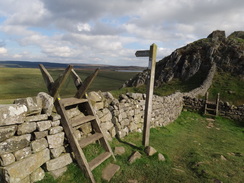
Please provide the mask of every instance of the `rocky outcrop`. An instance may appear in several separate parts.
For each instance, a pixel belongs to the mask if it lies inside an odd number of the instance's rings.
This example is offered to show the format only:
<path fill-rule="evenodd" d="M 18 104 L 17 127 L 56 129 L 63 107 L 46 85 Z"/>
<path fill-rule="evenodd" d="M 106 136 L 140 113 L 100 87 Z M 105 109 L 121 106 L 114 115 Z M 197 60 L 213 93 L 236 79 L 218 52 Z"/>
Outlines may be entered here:
<path fill-rule="evenodd" d="M 170 81 L 174 78 L 177 78 L 181 80 L 187 80 L 192 77 L 197 73 L 199 73 L 203 75 L 207 75 L 208 71 L 215 62 L 218 70 L 232 73 L 234 75 L 238 75 L 244 78 L 244 51 L 243 53 L 244 45 L 244 31 L 239 31 L 232 33 L 227 39 L 224 31 L 213 31 L 207 38 L 196 41 L 181 48 L 175 50 L 172 54 L 157 62 L 155 76 L 155 86 L 159 86 Z M 136 75 L 136 76 L 125 83 L 124 86 L 132 87 L 137 87 L 146 83 L 146 79 L 148 75 L 147 70 L 145 71 Z"/>

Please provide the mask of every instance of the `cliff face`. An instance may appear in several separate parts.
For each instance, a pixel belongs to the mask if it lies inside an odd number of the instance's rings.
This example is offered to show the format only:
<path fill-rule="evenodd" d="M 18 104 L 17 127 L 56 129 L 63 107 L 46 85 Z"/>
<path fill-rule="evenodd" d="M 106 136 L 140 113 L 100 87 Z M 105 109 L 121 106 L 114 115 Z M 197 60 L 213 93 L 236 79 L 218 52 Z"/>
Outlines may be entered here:
<path fill-rule="evenodd" d="M 207 38 L 196 41 L 181 48 L 175 50 L 172 54 L 157 62 L 155 76 L 155 86 L 159 86 L 170 81 L 174 78 L 178 78 L 181 80 L 187 80 L 199 72 L 202 73 L 206 73 L 211 67 L 213 63 L 216 63 L 218 71 L 230 72 L 234 75 L 237 75 L 244 78 L 244 31 L 236 31 L 226 38 L 224 31 L 213 31 Z M 144 72 L 138 74 L 133 78 L 126 82 L 124 86 L 130 86 L 137 87 L 141 85 L 146 84 L 146 79 L 148 75 L 148 71 L 145 70 Z"/>

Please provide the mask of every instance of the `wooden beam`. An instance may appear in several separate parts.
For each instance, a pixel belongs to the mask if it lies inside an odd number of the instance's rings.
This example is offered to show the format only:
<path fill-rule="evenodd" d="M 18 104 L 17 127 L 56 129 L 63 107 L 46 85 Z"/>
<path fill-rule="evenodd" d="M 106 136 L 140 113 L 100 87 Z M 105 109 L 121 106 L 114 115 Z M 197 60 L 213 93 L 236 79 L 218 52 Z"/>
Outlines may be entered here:
<path fill-rule="evenodd" d="M 41 71 L 42 75 L 44 79 L 44 81 L 48 90 L 49 94 L 53 86 L 54 82 L 53 78 L 52 77 L 46 69 L 42 64 L 39 64 L 39 67 Z"/>
<path fill-rule="evenodd" d="M 97 75 L 99 70 L 99 68 L 97 68 L 94 73 L 87 77 L 84 81 L 82 86 L 80 87 L 75 95 L 76 98 L 82 98 L 85 94 L 91 84 Z"/>
<path fill-rule="evenodd" d="M 73 79 L 75 85 L 77 89 L 78 91 L 79 89 L 83 84 L 82 81 L 78 75 L 74 70 L 75 69 L 71 69 L 71 75 Z"/>
<path fill-rule="evenodd" d="M 155 72 L 156 62 L 157 46 L 156 44 L 152 44 L 150 47 L 149 62 L 149 68 L 150 78 L 148 78 L 147 88 L 146 99 L 145 109 L 144 118 L 143 138 L 143 145 L 146 146 L 144 147 L 149 146 L 150 128 L 151 115 L 152 111 L 152 101 L 154 85 Z"/>
<path fill-rule="evenodd" d="M 65 69 L 65 70 L 63 74 L 62 74 L 56 79 L 50 92 L 50 95 L 54 98 L 54 102 L 58 96 L 60 90 L 63 85 L 68 77 L 70 73 L 72 68 L 74 67 L 70 65 Z"/>

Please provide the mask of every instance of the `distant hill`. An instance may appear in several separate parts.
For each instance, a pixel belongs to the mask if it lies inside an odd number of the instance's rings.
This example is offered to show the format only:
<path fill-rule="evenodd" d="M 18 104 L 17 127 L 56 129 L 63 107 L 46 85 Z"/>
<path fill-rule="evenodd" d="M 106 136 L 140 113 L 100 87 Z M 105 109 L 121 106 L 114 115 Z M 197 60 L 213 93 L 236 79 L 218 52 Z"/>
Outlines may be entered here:
<path fill-rule="evenodd" d="M 17 68 L 38 68 L 39 66 L 39 64 L 43 64 L 46 68 L 65 68 L 69 65 L 73 65 L 75 69 L 85 69 L 87 70 L 99 68 L 103 70 L 123 70 L 138 71 L 142 71 L 146 68 L 145 67 L 131 66 L 117 66 L 105 65 L 99 64 L 101 65 L 85 64 L 78 64 L 74 63 L 66 64 L 61 63 L 43 62 L 39 62 L 21 61 L 0 61 L 0 67 Z"/>
<path fill-rule="evenodd" d="M 226 37 L 225 35 L 225 31 L 220 31 L 218 30 L 213 32 L 206 38 L 198 40 L 183 47 L 177 49 L 170 55 L 157 62 L 156 66 L 155 79 L 155 86 L 160 86 L 170 81 L 174 78 L 177 78 L 182 81 L 187 81 L 192 77 L 197 74 L 204 75 L 211 67 L 212 63 L 216 63 L 218 71 L 227 72 L 244 80 L 244 31 L 239 31 L 233 32 L 230 36 Z M 146 69 L 145 71 L 136 75 L 136 76 L 125 83 L 124 86 L 130 86 L 137 87 L 145 84 L 148 76 L 148 72 Z"/>

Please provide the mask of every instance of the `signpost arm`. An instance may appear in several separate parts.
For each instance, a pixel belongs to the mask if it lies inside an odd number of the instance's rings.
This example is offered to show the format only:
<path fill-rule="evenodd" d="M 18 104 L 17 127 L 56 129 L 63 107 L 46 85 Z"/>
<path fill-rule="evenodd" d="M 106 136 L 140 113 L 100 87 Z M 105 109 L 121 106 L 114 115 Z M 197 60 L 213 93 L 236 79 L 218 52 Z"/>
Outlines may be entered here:
<path fill-rule="evenodd" d="M 149 146 L 150 127 L 151 116 L 152 110 L 152 101 L 154 85 L 155 72 L 156 62 L 157 46 L 156 44 L 152 44 L 150 47 L 149 60 L 149 70 L 150 78 L 148 78 L 146 98 L 145 111 L 144 115 L 144 119 L 143 138 L 143 144 L 145 147 Z"/>

